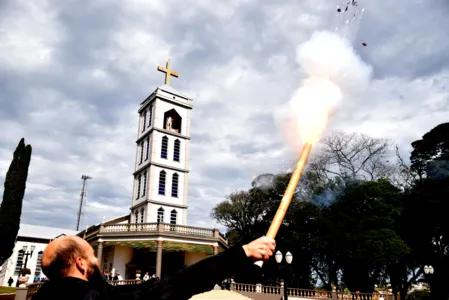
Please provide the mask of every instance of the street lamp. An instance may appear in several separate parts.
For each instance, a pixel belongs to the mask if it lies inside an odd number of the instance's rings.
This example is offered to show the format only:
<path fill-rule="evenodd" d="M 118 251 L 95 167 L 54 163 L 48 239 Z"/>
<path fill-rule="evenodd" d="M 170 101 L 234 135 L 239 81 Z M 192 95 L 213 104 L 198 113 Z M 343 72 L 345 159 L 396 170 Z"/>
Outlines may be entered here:
<path fill-rule="evenodd" d="M 28 247 L 27 245 L 24 245 L 22 249 L 25 257 L 25 261 L 24 268 L 26 268 L 27 267 L 28 257 L 32 257 L 32 255 L 35 249 L 35 245 L 31 245 L 30 250 L 31 251 L 27 251 Z"/>
<path fill-rule="evenodd" d="M 278 264 L 281 264 L 283 258 L 283 254 L 278 250 L 275 254 L 275 259 Z M 285 259 L 288 266 L 292 263 L 293 257 L 293 255 L 289 252 L 287 252 L 285 256 Z M 287 281 L 287 276 L 285 276 L 284 281 L 284 299 L 287 300 L 288 300 Z M 286 273 L 285 275 L 287 275 Z"/>
<path fill-rule="evenodd" d="M 424 273 L 426 274 L 430 274 L 430 275 L 434 273 L 434 268 L 431 266 L 426 266 L 428 265 L 424 266 Z"/>

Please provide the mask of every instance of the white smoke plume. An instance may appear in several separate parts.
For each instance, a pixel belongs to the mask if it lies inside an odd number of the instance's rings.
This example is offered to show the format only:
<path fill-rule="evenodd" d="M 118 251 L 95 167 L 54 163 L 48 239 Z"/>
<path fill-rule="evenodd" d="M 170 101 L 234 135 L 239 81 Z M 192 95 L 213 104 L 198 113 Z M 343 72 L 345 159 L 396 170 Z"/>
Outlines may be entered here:
<path fill-rule="evenodd" d="M 280 131 L 286 137 L 288 142 L 296 151 L 300 151 L 304 142 L 314 143 L 319 139 L 320 135 L 328 123 L 328 119 L 343 100 L 352 100 L 357 98 L 368 86 L 372 73 L 372 68 L 364 62 L 357 54 L 349 41 L 345 38 L 336 33 L 325 31 L 314 32 L 309 40 L 299 45 L 296 50 L 296 60 L 300 67 L 303 79 L 299 88 L 294 92 L 290 101 L 275 113 L 275 118 Z"/>

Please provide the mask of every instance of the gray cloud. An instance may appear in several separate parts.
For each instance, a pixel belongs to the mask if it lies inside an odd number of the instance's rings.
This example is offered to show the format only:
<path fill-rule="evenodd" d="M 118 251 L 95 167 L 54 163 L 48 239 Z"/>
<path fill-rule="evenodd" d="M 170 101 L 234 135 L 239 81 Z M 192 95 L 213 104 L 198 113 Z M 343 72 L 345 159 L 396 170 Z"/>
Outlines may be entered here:
<path fill-rule="evenodd" d="M 189 225 L 212 226 L 216 223 L 209 218 L 210 210 L 228 194 L 239 189 L 248 188 L 253 177 L 260 173 L 284 171 L 294 160 L 295 149 L 288 149 L 274 123 L 273 112 L 281 104 L 287 102 L 300 81 L 300 68 L 295 61 L 295 46 L 307 40 L 315 30 L 331 29 L 334 23 L 335 9 L 333 2 L 322 0 L 292 1 L 264 1 L 263 5 L 253 0 L 210 1 L 152 0 L 104 1 L 20 1 L 0 2 L 0 54 L 0 125 L 3 129 L 0 144 L 0 180 L 3 180 L 14 149 L 21 137 L 33 145 L 33 154 L 23 212 L 22 222 L 74 228 L 82 174 L 87 172 L 95 178 L 89 182 L 88 206 L 82 223 L 89 224 L 128 213 L 131 198 L 138 106 L 163 80 L 155 68 L 172 55 L 173 67 L 182 75 L 173 81 L 173 86 L 193 98 Z M 449 75 L 448 41 L 444 36 L 449 24 L 446 17 L 449 7 L 443 0 L 434 1 L 431 5 L 419 0 L 384 1 L 363 1 L 366 11 L 354 43 L 355 50 L 365 61 L 373 66 L 375 76 L 363 98 L 343 104 L 329 125 L 330 129 L 361 132 L 374 136 L 390 138 L 399 144 L 406 156 L 411 142 L 436 125 L 448 119 L 449 93 L 446 86 Z"/>

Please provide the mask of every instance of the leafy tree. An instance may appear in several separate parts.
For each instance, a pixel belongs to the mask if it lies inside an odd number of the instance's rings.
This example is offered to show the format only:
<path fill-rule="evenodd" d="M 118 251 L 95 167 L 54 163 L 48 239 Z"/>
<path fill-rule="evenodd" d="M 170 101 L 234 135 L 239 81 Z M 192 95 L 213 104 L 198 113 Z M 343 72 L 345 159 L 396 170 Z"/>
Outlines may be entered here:
<path fill-rule="evenodd" d="M 0 208 L 0 238 L 2 245 L 0 248 L 0 266 L 11 256 L 15 243 L 20 224 L 20 219 L 22 207 L 22 203 L 25 192 L 28 170 L 31 158 L 32 149 L 31 145 L 25 145 L 24 139 L 22 138 L 13 154 L 13 158 L 5 178 L 3 198 Z"/>
<path fill-rule="evenodd" d="M 411 169 L 416 172 L 421 179 L 426 176 L 435 177 L 445 177 L 449 176 L 449 123 L 442 123 L 431 130 L 423 136 L 423 138 L 412 143 L 413 150 L 410 157 L 411 163 Z"/>
<path fill-rule="evenodd" d="M 221 224 L 227 227 L 232 235 L 232 243 L 247 242 L 265 234 L 275 214 L 280 201 L 288 184 L 291 174 L 279 174 L 275 176 L 270 174 L 262 174 L 255 179 L 252 183 L 252 187 L 247 191 L 241 191 L 235 192 L 228 196 L 226 200 L 214 207 L 211 213 L 211 217 L 215 219 Z M 268 180 L 262 180 L 262 178 L 271 178 Z M 291 211 L 287 214 L 291 215 Z M 286 226 L 284 223 L 282 227 Z"/>
<path fill-rule="evenodd" d="M 379 280 L 386 265 L 397 261 L 409 252 L 407 245 L 397 233 L 398 220 L 401 214 L 401 191 L 387 180 L 383 179 L 376 181 L 370 181 L 359 184 L 350 184 L 342 197 L 329 208 L 330 218 L 333 222 L 334 231 L 339 233 L 339 244 L 335 245 L 338 251 L 338 264 L 343 272 L 343 280 L 348 288 L 353 291 L 372 292 L 374 286 Z"/>
<path fill-rule="evenodd" d="M 309 201 L 301 201 L 293 203 L 290 209 L 292 213 L 288 220 L 289 222 L 288 231 L 283 232 L 284 246 L 284 255 L 288 250 L 294 255 L 293 270 L 295 275 L 294 278 L 294 286 L 301 288 L 308 289 L 312 288 L 311 284 L 313 280 L 312 275 L 314 259 L 317 251 L 316 237 L 318 232 L 320 209 L 320 207 Z"/>
<path fill-rule="evenodd" d="M 390 261 L 386 266 L 386 277 L 388 277 L 392 288 L 393 294 L 397 297 L 398 293 L 400 296 L 400 300 L 405 300 L 407 296 L 410 287 L 412 283 L 416 282 L 419 277 L 423 274 L 422 269 L 418 269 L 418 265 L 413 256 L 411 252 L 405 254 L 396 261 Z"/>
<path fill-rule="evenodd" d="M 449 177 L 443 178 L 425 178 L 417 182 L 409 194 L 405 203 L 404 222 L 408 228 L 406 239 L 412 250 L 414 259 L 417 261 L 421 273 L 423 265 L 432 265 L 435 270 L 434 274 L 426 278 L 431 287 L 432 298 L 437 299 L 447 299 L 448 295 L 447 284 L 449 280 L 449 224 L 446 219 L 449 214 Z"/>
<path fill-rule="evenodd" d="M 446 286 L 449 279 L 449 224 L 446 219 L 449 212 L 449 169 L 449 123 L 442 123 L 425 134 L 423 138 L 412 143 L 413 150 L 411 154 L 411 170 L 417 173 L 419 180 L 417 180 L 408 194 L 404 213 L 404 226 L 408 227 L 406 238 L 421 273 L 423 265 L 432 265 L 435 269 L 435 273 L 431 276 L 424 278 L 429 282 L 433 299 L 447 299 L 448 293 Z"/>
<path fill-rule="evenodd" d="M 309 289 L 318 279 L 326 290 L 337 284 L 353 291 L 371 292 L 376 284 L 390 282 L 394 293 L 399 293 L 404 300 L 411 284 L 423 277 L 422 265 L 432 265 L 436 272 L 430 277 L 425 277 L 432 287 L 432 296 L 436 299 L 447 299 L 446 284 L 449 280 L 449 226 L 445 218 L 449 213 L 449 186 L 448 141 L 449 127 L 448 123 L 435 127 L 420 140 L 413 143 L 412 162 L 411 167 L 403 161 L 396 146 L 397 163 L 388 160 L 391 153 L 389 141 L 356 134 L 335 133 L 325 138 L 308 165 L 276 239 L 278 250 L 292 252 L 294 257 L 292 266 L 294 275 L 289 285 Z M 233 242 L 247 241 L 264 234 L 269 226 L 287 186 L 291 174 L 262 174 L 254 180 L 250 189 L 232 194 L 226 200 L 215 207 L 211 215 L 229 228 L 228 235 Z M 278 267 L 273 259 L 264 264 L 265 281 L 274 284 L 279 276 Z"/>

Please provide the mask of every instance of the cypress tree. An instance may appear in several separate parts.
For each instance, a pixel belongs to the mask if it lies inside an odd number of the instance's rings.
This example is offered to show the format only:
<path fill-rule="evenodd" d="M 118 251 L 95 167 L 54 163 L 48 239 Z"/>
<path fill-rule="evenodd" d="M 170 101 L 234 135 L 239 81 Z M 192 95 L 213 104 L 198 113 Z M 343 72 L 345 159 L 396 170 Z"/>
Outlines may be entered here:
<path fill-rule="evenodd" d="M 0 266 L 11 256 L 15 245 L 16 239 L 20 225 L 20 220 L 22 209 L 22 204 L 25 192 L 29 166 L 31 158 L 32 149 L 31 145 L 25 145 L 24 138 L 22 138 L 13 154 L 13 158 L 5 178 L 3 198 L 0 208 L 0 239 L 1 243 L 0 252 Z"/>

